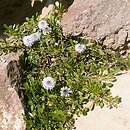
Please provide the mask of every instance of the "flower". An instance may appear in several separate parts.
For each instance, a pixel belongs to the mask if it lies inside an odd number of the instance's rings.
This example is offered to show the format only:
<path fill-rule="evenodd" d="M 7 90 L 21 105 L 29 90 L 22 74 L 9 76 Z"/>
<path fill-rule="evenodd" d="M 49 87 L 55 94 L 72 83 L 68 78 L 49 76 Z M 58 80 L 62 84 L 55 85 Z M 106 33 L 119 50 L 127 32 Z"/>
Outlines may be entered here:
<path fill-rule="evenodd" d="M 32 44 L 36 41 L 40 40 L 41 33 L 39 32 L 35 32 L 37 33 L 34 33 L 30 35 L 24 36 L 23 39 L 24 45 L 30 47 L 28 46 L 32 46 Z"/>
<path fill-rule="evenodd" d="M 66 86 L 64 87 L 62 87 L 60 91 L 61 95 L 61 96 L 65 96 L 65 97 L 69 96 L 70 92 L 71 93 L 73 92 L 70 90 L 71 89 Z"/>
<path fill-rule="evenodd" d="M 54 88 L 55 86 L 55 81 L 52 77 L 48 76 L 50 77 L 45 77 L 42 82 L 42 84 L 44 88 L 45 89 L 50 90 Z"/>
<path fill-rule="evenodd" d="M 44 20 L 40 20 L 42 21 L 39 21 L 38 25 L 39 29 L 44 30 L 44 27 L 45 29 L 48 25 L 48 23 Z"/>
<path fill-rule="evenodd" d="M 48 27 L 46 27 L 42 30 L 44 35 L 49 34 L 51 32 L 51 28 L 47 26 Z"/>
<path fill-rule="evenodd" d="M 34 41 L 33 37 L 31 36 L 33 35 L 27 35 L 29 36 L 24 36 L 23 39 L 24 45 L 28 47 L 31 46 L 32 46 L 32 45 Z"/>
<path fill-rule="evenodd" d="M 79 44 L 75 45 L 75 51 L 79 53 L 82 53 L 86 48 L 87 47 L 83 44 Z"/>
<path fill-rule="evenodd" d="M 32 34 L 31 35 L 33 39 L 33 42 L 40 40 L 41 33 L 40 32 L 37 32 Z"/>
<path fill-rule="evenodd" d="M 48 23 L 44 20 L 40 20 L 42 21 L 39 21 L 38 25 L 39 29 L 41 29 L 42 30 L 44 35 L 45 35 L 51 32 L 51 28 L 50 28 Z"/>

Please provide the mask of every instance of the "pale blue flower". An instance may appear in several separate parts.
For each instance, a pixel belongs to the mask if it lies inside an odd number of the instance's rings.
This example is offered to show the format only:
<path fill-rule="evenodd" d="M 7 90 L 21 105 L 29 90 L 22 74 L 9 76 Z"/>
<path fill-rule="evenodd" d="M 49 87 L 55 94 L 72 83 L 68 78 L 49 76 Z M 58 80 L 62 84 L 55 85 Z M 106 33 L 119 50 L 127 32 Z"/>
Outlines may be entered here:
<path fill-rule="evenodd" d="M 29 47 L 30 45 L 31 47 L 33 43 L 39 40 L 40 40 L 41 33 L 37 32 L 35 33 L 34 33 L 30 35 L 24 36 L 23 39 L 24 45 Z"/>
<path fill-rule="evenodd" d="M 51 28 L 48 26 L 46 27 L 42 30 L 44 35 L 46 35 L 50 33 L 51 32 Z"/>
<path fill-rule="evenodd" d="M 83 53 L 81 52 L 85 51 L 86 47 L 86 45 L 82 44 L 79 44 L 75 45 L 75 51 L 79 53 Z"/>
<path fill-rule="evenodd" d="M 45 20 L 41 20 L 40 22 L 39 20 L 38 27 L 39 29 L 44 30 L 44 28 L 45 28 L 49 26 L 47 22 Z"/>
<path fill-rule="evenodd" d="M 41 33 L 40 32 L 36 32 L 36 33 L 31 34 L 31 36 L 33 40 L 33 42 L 39 41 L 41 36 Z"/>
<path fill-rule="evenodd" d="M 42 82 L 43 88 L 49 90 L 53 89 L 55 86 L 55 81 L 52 77 L 48 76 L 50 77 L 45 77 Z"/>
<path fill-rule="evenodd" d="M 32 45 L 34 41 L 33 36 L 29 35 L 28 36 L 24 36 L 23 38 L 23 42 L 25 46 L 29 47 L 32 46 Z"/>
<path fill-rule="evenodd" d="M 62 87 L 60 91 L 61 95 L 61 96 L 68 97 L 70 94 L 71 93 L 73 92 L 70 90 L 71 89 L 66 86 L 64 87 Z"/>
<path fill-rule="evenodd" d="M 40 29 L 41 29 L 44 35 L 49 34 L 51 31 L 51 27 L 50 29 L 49 25 L 45 20 L 41 20 L 40 22 L 39 20 L 38 27 Z"/>

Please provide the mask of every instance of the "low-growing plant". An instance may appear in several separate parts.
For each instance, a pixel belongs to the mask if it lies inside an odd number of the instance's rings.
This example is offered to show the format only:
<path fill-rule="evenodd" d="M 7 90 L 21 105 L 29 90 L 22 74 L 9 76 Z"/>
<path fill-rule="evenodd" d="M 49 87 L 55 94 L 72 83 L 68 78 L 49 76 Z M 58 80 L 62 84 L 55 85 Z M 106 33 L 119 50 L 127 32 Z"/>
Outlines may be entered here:
<path fill-rule="evenodd" d="M 41 20 L 38 15 L 26 19 L 28 21 L 21 25 L 5 26 L 6 30 L 5 33 L 9 38 L 2 41 L 3 43 L 1 46 L 5 52 L 16 51 L 20 50 L 23 52 L 20 56 L 20 63 L 22 72 L 21 76 L 22 80 L 21 85 L 21 91 L 24 96 L 24 100 L 26 103 L 26 110 L 25 117 L 27 130 L 69 130 L 74 128 L 74 115 L 80 116 L 81 114 L 86 115 L 91 110 L 87 105 L 90 101 L 93 103 L 93 107 L 96 105 L 102 107 L 105 105 L 110 108 L 116 107 L 119 102 L 119 97 L 117 96 L 113 97 L 109 89 L 113 86 L 111 82 L 107 82 L 113 80 L 116 73 L 123 69 L 126 69 L 129 65 L 129 59 L 123 59 L 119 53 L 106 48 L 98 43 L 89 41 L 75 37 L 71 36 L 64 36 L 60 25 L 60 21 L 61 15 L 59 16 L 57 11 L 51 14 L 48 18 Z"/>

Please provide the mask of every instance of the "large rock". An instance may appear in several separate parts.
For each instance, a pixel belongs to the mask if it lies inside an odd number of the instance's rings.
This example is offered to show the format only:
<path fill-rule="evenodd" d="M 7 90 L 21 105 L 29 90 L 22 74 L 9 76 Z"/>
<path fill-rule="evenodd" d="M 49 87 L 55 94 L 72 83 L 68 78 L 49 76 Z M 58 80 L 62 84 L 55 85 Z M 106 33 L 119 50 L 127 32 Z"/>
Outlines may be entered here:
<path fill-rule="evenodd" d="M 0 56 L 0 130 L 25 130 L 25 123 L 23 118 L 24 110 L 18 95 L 16 91 L 18 91 L 18 88 L 20 84 L 20 74 L 18 64 L 18 54 L 14 53 L 10 53 L 12 54 L 4 55 Z"/>
<path fill-rule="evenodd" d="M 70 35 L 78 36 L 78 35 L 85 38 L 95 40 L 109 47 L 112 47 L 115 51 L 115 49 L 120 48 L 121 50 L 130 49 L 130 0 L 75 0 L 68 10 L 68 11 L 63 17 L 62 23 L 63 31 L 65 35 Z"/>

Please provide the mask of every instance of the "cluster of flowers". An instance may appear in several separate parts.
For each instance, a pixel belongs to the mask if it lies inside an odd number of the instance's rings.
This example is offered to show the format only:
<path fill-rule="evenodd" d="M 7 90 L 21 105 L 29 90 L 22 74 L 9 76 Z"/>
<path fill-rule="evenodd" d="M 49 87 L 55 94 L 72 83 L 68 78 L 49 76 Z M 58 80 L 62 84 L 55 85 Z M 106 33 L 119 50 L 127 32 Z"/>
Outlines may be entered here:
<path fill-rule="evenodd" d="M 24 45 L 28 47 L 32 46 L 34 42 L 39 41 L 41 36 L 41 32 L 45 35 L 51 32 L 51 28 L 50 28 L 48 23 L 46 21 L 42 20 L 40 22 L 39 20 L 38 27 L 40 30 L 39 32 L 34 33 L 30 35 L 25 36 L 23 37 L 23 41 Z"/>
<path fill-rule="evenodd" d="M 38 27 L 40 30 L 39 32 L 34 33 L 30 35 L 25 36 L 23 37 L 23 41 L 24 45 L 28 47 L 32 46 L 34 42 L 39 41 L 41 36 L 41 31 L 42 33 L 42 34 L 46 35 L 50 33 L 51 32 L 51 28 L 50 28 L 48 23 L 44 20 L 41 20 L 40 22 L 39 20 Z M 75 45 L 75 51 L 79 53 L 82 53 L 86 48 L 87 47 L 83 44 L 79 44 Z M 59 45 L 57 43 L 54 45 Z"/>
<path fill-rule="evenodd" d="M 42 82 L 43 88 L 47 90 L 51 90 L 55 87 L 55 83 L 56 83 L 54 79 L 53 78 L 49 76 L 50 77 L 45 77 Z M 62 96 L 66 97 L 69 96 L 70 92 L 71 93 L 73 92 L 70 90 L 71 89 L 66 86 L 64 87 L 62 87 L 60 91 L 61 95 Z"/>
<path fill-rule="evenodd" d="M 30 35 L 24 36 L 23 39 L 24 45 L 29 47 L 30 45 L 31 47 L 33 43 L 39 40 L 40 40 L 41 33 L 39 32 L 35 32 L 37 33 L 34 33 Z"/>
<path fill-rule="evenodd" d="M 46 21 L 42 20 L 40 22 L 39 20 L 38 27 L 40 30 L 39 32 L 34 33 L 30 35 L 24 36 L 23 39 L 24 45 L 28 47 L 32 46 L 33 43 L 37 41 L 40 41 L 41 34 L 47 35 L 48 34 L 51 32 L 51 28 L 50 28 L 48 23 Z M 42 84 L 44 88 L 45 89 L 50 90 L 54 88 L 55 86 L 55 80 L 51 77 L 47 77 L 43 79 Z M 65 96 L 65 97 L 69 96 L 70 92 L 71 94 L 72 92 L 69 87 L 65 86 L 63 87 L 62 87 L 60 91 L 61 95 L 61 96 Z M 78 44 L 76 45 L 75 46 L 75 51 L 79 53 L 81 53 L 85 51 L 86 47 L 86 45 L 82 44 Z M 56 43 L 55 45 L 57 45 Z"/>

